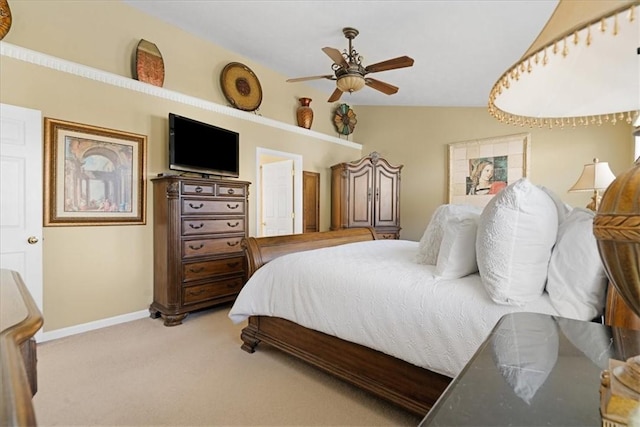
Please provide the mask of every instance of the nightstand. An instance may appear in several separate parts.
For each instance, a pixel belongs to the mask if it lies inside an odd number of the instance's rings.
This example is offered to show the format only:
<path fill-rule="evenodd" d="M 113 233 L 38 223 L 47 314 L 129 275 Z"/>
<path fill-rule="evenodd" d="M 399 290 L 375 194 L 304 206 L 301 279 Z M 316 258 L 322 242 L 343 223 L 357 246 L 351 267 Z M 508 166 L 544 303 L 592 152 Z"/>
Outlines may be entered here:
<path fill-rule="evenodd" d="M 462 371 L 450 384 L 423 420 L 421 426 L 601 426 L 599 407 L 600 374 L 608 365 L 609 358 L 624 360 L 640 353 L 640 331 L 609 327 L 604 325 L 533 313 L 515 313 L 504 316 Z"/>

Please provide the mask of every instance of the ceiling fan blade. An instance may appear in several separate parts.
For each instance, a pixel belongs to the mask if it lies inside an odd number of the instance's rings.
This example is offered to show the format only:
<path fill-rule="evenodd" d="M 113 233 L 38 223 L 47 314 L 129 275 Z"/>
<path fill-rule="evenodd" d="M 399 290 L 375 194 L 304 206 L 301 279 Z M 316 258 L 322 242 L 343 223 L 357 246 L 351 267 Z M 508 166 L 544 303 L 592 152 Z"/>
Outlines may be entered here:
<path fill-rule="evenodd" d="M 296 78 L 288 79 L 287 78 L 286 82 L 298 82 L 311 80 L 320 79 L 328 79 L 332 80 L 335 79 L 335 75 L 319 75 L 317 76 L 312 76 Z"/>
<path fill-rule="evenodd" d="M 394 94 L 398 92 L 399 88 L 390 84 L 371 78 L 367 77 L 365 80 L 366 85 L 370 87 L 386 94 L 390 95 Z"/>
<path fill-rule="evenodd" d="M 339 100 L 343 92 L 338 88 L 336 88 L 328 100 L 328 102 L 334 102 Z"/>
<path fill-rule="evenodd" d="M 369 65 L 370 66 L 365 67 L 365 73 L 377 72 L 395 69 L 401 68 L 410 67 L 414 64 L 414 60 L 407 56 L 403 56 L 392 59 Z"/>
<path fill-rule="evenodd" d="M 348 68 L 348 65 L 346 61 L 339 50 L 334 48 L 329 47 L 325 47 L 321 50 L 330 57 L 334 62 L 335 63 L 345 68 Z"/>

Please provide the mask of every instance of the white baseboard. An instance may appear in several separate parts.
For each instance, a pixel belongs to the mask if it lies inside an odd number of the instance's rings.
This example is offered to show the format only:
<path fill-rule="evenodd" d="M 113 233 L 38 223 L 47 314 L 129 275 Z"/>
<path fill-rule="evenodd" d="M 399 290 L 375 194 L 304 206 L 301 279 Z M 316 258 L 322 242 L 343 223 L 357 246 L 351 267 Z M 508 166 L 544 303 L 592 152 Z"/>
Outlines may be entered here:
<path fill-rule="evenodd" d="M 56 330 L 43 332 L 39 333 L 36 337 L 37 342 L 44 342 L 69 336 L 102 328 L 144 318 L 149 316 L 149 310 L 142 310 L 140 311 L 126 314 L 82 324 Z"/>

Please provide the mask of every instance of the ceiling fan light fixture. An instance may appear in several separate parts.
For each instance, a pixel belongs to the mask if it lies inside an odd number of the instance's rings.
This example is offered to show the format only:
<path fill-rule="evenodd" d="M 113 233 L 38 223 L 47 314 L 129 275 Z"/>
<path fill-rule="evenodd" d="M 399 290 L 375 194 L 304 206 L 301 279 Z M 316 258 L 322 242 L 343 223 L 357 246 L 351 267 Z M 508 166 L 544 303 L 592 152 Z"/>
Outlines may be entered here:
<path fill-rule="evenodd" d="M 336 83 L 338 88 L 343 92 L 348 92 L 350 93 L 355 92 L 361 89 L 365 86 L 365 81 L 364 77 L 358 74 L 349 74 L 338 78 Z"/>

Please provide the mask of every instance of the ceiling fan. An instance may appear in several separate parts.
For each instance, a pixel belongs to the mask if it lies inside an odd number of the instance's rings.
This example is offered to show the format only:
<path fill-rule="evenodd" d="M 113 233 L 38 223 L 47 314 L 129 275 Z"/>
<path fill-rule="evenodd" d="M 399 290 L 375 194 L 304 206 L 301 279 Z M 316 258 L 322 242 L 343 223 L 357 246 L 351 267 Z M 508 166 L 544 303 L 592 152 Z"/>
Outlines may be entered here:
<path fill-rule="evenodd" d="M 347 27 L 342 30 L 345 36 L 349 41 L 348 52 L 346 49 L 341 53 L 338 49 L 327 47 L 321 49 L 335 62 L 332 66 L 334 74 L 321 75 L 289 79 L 286 82 L 298 82 L 319 79 L 324 79 L 335 80 L 337 87 L 327 102 L 334 102 L 340 99 L 343 92 L 354 92 L 359 90 L 366 85 L 372 88 L 389 95 L 395 94 L 399 88 L 392 85 L 370 77 L 366 77 L 366 74 L 413 66 L 414 60 L 406 55 L 366 66 L 362 66 L 362 58 L 358 52 L 352 47 L 352 40 L 360 33 L 356 28 Z"/>

